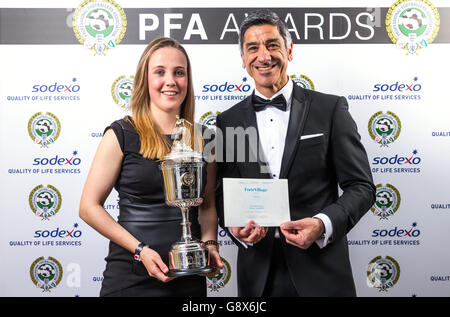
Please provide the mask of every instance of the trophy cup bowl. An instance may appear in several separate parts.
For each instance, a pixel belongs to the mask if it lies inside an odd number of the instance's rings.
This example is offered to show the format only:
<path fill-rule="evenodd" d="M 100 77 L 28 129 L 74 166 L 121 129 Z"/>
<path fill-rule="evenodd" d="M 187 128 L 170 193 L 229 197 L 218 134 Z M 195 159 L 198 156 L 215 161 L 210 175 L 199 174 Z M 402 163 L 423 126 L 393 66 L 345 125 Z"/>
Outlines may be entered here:
<path fill-rule="evenodd" d="M 215 267 L 208 266 L 209 258 L 209 252 L 205 245 L 200 241 L 192 237 L 189 219 L 189 207 L 198 206 L 203 202 L 203 169 L 205 164 L 200 153 L 193 152 L 191 148 L 185 144 L 181 144 L 181 140 L 186 139 L 184 135 L 183 136 L 177 135 L 172 146 L 172 151 L 161 161 L 160 166 L 163 175 L 164 183 L 166 204 L 172 206 L 180 208 L 182 216 L 182 233 L 181 240 L 172 244 L 169 254 L 169 260 L 172 267 L 169 271 L 168 276 L 179 276 L 215 272 Z M 184 126 L 186 120 L 178 119 L 177 126 Z M 186 133 L 186 128 L 177 130 Z"/>

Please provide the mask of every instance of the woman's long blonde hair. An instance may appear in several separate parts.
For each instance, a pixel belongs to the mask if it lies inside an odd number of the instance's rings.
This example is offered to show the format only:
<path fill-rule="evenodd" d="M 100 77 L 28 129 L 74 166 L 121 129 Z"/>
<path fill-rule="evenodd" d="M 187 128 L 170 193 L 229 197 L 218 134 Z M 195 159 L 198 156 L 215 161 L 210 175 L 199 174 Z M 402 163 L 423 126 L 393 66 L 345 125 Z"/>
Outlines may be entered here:
<path fill-rule="evenodd" d="M 160 133 L 157 123 L 153 119 L 151 114 L 149 88 L 148 87 L 148 66 L 151 55 L 157 50 L 166 47 L 172 47 L 179 50 L 185 55 L 187 62 L 188 85 L 186 97 L 181 106 L 180 117 L 185 119 L 192 123 L 191 130 L 191 147 L 197 151 L 202 148 L 201 133 L 194 133 L 195 128 L 194 119 L 194 93 L 192 79 L 191 64 L 185 49 L 174 39 L 162 37 L 154 40 L 148 44 L 140 58 L 134 80 L 133 92 L 130 105 L 133 123 L 140 137 L 141 145 L 140 152 L 144 158 L 157 159 L 162 159 L 170 150 L 170 145 L 166 137 Z"/>

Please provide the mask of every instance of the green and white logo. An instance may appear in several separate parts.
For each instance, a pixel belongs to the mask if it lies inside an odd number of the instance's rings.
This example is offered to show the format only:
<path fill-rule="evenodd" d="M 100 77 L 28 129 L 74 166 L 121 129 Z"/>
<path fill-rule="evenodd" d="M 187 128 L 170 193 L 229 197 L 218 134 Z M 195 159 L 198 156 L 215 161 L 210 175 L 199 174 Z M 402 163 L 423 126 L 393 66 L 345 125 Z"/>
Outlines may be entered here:
<path fill-rule="evenodd" d="M 29 205 L 34 214 L 42 218 L 41 220 L 49 220 L 49 218 L 55 215 L 60 209 L 62 201 L 62 197 L 58 189 L 51 185 L 47 185 L 46 187 L 41 184 L 37 186 L 30 192 L 29 197 Z"/>
<path fill-rule="evenodd" d="M 214 114 L 212 111 L 208 111 L 202 115 L 199 121 L 200 124 L 205 125 L 211 128 L 215 128 L 217 115 L 221 114 L 219 113 L 221 112 L 217 111 Z"/>
<path fill-rule="evenodd" d="M 111 48 L 115 48 L 121 41 L 125 34 L 127 23 L 125 12 L 114 0 L 86 0 L 77 8 L 73 16 L 73 28 L 75 35 L 79 42 L 89 49 L 94 50 L 95 55 L 104 55 L 105 51 Z"/>
<path fill-rule="evenodd" d="M 401 129 L 401 123 L 399 118 L 393 112 L 387 111 L 387 113 L 383 113 L 381 110 L 372 116 L 369 121 L 368 127 L 369 133 L 373 140 L 378 143 L 383 147 L 395 141 L 398 137 L 400 133 Z"/>
<path fill-rule="evenodd" d="M 221 260 L 224 265 L 224 266 L 220 271 L 220 273 L 213 277 L 207 277 L 207 288 L 210 289 L 210 292 L 218 292 L 220 288 L 222 288 L 229 282 L 231 275 L 231 267 L 229 263 L 222 257 L 221 256 Z"/>
<path fill-rule="evenodd" d="M 391 184 L 387 184 L 384 186 L 381 184 L 376 185 L 376 186 L 376 201 L 372 207 L 371 206 L 371 211 L 381 219 L 388 219 L 388 217 L 394 214 L 398 209 L 400 205 L 401 199 L 399 191 Z"/>
<path fill-rule="evenodd" d="M 313 84 L 312 80 L 305 75 L 301 75 L 297 76 L 295 75 L 291 75 L 290 78 L 299 86 L 306 89 L 315 90 L 314 84 Z"/>
<path fill-rule="evenodd" d="M 54 143 L 59 136 L 61 128 L 59 120 L 56 116 L 49 112 L 42 114 L 40 111 L 31 117 L 28 123 L 28 130 L 30 138 L 36 143 L 41 145 L 41 147 L 48 147 L 48 145 Z"/>
<path fill-rule="evenodd" d="M 398 0 L 388 11 L 386 18 L 386 26 L 388 34 L 391 40 L 400 48 L 407 50 L 408 54 L 416 54 L 419 49 L 427 47 L 436 38 L 440 25 L 440 17 L 438 11 L 429 0 Z"/>
<path fill-rule="evenodd" d="M 45 292 L 50 292 L 50 289 L 55 288 L 60 282 L 62 278 L 63 272 L 61 264 L 53 257 L 49 257 L 46 259 L 43 257 L 38 257 L 32 264 L 30 268 L 30 276 L 34 284 Z"/>
<path fill-rule="evenodd" d="M 134 76 L 127 77 L 124 75 L 117 78 L 113 83 L 111 90 L 112 96 L 115 102 L 119 106 L 124 109 L 130 105 L 133 89 L 134 81 Z"/>
<path fill-rule="evenodd" d="M 367 283 L 369 287 L 378 288 L 380 292 L 385 291 L 392 287 L 398 282 L 400 275 L 400 267 L 398 263 L 393 257 L 387 256 L 384 259 L 382 256 L 378 256 L 371 260 L 368 266 L 367 273 Z"/>

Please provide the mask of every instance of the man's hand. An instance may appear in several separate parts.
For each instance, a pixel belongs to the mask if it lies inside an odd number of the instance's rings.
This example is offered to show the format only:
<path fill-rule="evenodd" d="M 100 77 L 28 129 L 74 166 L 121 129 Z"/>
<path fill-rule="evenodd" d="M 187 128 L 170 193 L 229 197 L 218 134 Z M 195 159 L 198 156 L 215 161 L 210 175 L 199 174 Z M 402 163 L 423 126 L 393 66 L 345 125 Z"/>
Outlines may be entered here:
<path fill-rule="evenodd" d="M 243 242 L 250 243 L 256 243 L 262 240 L 265 236 L 267 232 L 268 228 L 269 227 L 262 227 L 258 225 L 252 220 L 250 220 L 245 227 L 230 227 L 230 229 L 234 236 L 238 239 Z"/>
<path fill-rule="evenodd" d="M 316 218 L 305 218 L 300 220 L 287 222 L 280 225 L 281 233 L 286 237 L 286 241 L 291 244 L 305 250 L 309 248 L 313 243 L 321 237 L 325 230 L 324 224 L 320 219 Z"/>

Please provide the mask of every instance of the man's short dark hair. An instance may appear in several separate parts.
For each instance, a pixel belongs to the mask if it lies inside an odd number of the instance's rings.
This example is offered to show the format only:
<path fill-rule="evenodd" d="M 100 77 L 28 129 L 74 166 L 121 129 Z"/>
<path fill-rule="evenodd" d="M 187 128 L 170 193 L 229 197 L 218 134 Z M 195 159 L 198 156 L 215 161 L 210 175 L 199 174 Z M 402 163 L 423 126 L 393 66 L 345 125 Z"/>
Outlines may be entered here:
<path fill-rule="evenodd" d="M 267 24 L 277 26 L 280 34 L 284 40 L 286 49 L 289 49 L 292 39 L 290 34 L 285 24 L 279 17 L 276 13 L 266 9 L 261 9 L 251 13 L 245 18 L 240 27 L 239 44 L 240 50 L 242 54 L 243 52 L 244 33 L 251 27 L 257 25 L 263 25 Z"/>

